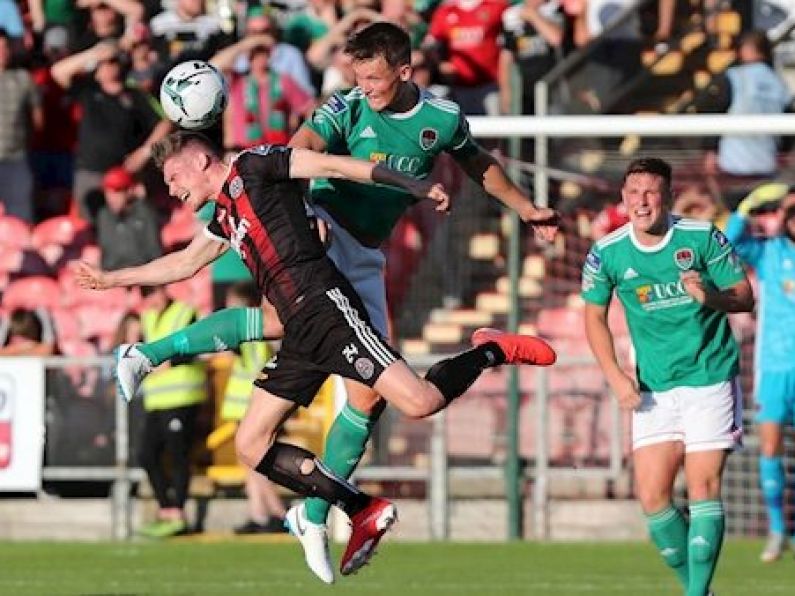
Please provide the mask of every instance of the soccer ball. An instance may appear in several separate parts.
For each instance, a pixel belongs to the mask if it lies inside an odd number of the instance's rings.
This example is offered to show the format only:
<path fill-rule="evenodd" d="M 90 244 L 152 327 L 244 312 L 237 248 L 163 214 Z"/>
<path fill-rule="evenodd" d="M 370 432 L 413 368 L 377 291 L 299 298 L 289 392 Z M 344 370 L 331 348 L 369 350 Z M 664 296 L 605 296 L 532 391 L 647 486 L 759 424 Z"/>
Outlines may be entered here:
<path fill-rule="evenodd" d="M 160 89 L 160 102 L 167 117 L 180 127 L 195 130 L 209 127 L 216 121 L 227 105 L 229 92 L 226 79 L 212 64 L 198 60 L 190 60 L 174 66 L 163 79 Z"/>

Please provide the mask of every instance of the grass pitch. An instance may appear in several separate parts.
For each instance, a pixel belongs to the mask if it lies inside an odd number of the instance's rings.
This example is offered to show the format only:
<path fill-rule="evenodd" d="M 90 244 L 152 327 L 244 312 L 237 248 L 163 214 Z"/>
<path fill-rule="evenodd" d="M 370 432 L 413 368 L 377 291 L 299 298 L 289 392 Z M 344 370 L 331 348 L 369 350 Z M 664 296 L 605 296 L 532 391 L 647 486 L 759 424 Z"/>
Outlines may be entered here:
<path fill-rule="evenodd" d="M 33 595 L 216 595 L 231 596 L 240 594 L 309 595 L 491 595 L 500 596 L 523 595 L 681 595 L 673 575 L 669 572 L 648 543 L 541 544 L 535 543 L 486 544 L 425 544 L 384 543 L 372 564 L 353 577 L 339 578 L 334 586 L 324 586 L 305 568 L 299 545 L 292 541 L 264 542 L 220 542 L 208 543 L 175 541 L 166 543 L 100 544 L 74 543 L 0 543 L 0 596 Z M 795 583 L 795 557 L 789 552 L 776 564 L 764 565 L 758 561 L 761 541 L 731 541 L 726 544 L 713 588 L 719 596 L 779 595 L 793 594 Z"/>

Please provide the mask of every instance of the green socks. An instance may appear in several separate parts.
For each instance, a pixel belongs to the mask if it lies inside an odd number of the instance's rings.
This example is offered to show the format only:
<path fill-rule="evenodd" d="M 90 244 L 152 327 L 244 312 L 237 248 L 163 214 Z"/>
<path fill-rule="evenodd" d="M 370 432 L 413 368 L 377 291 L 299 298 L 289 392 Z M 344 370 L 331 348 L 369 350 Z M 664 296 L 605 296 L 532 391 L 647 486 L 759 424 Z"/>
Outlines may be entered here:
<path fill-rule="evenodd" d="M 647 515 L 647 522 L 651 538 L 666 563 L 674 570 L 683 586 L 687 589 L 689 584 L 688 569 L 688 526 L 681 512 L 672 503 L 666 508 L 653 514 Z"/>
<path fill-rule="evenodd" d="M 722 504 L 719 500 L 704 500 L 690 504 L 690 527 L 688 537 L 688 564 L 690 581 L 686 596 L 705 596 L 708 592 L 710 583 L 713 576 L 720 552 L 724 535 L 725 517 Z"/>
<path fill-rule="evenodd" d="M 359 462 L 365 450 L 366 444 L 379 415 L 377 414 L 371 418 L 346 403 L 338 415 L 329 431 L 326 441 L 322 461 L 331 471 L 341 478 L 347 478 L 352 474 Z M 308 498 L 305 503 L 307 519 L 311 522 L 317 524 L 325 524 L 331 505 L 325 500 L 318 498 Z"/>
<path fill-rule="evenodd" d="M 176 356 L 185 357 L 234 349 L 244 342 L 264 339 L 262 310 L 258 308 L 231 308 L 215 312 L 183 329 L 158 340 L 139 346 L 140 351 L 156 366 Z"/>

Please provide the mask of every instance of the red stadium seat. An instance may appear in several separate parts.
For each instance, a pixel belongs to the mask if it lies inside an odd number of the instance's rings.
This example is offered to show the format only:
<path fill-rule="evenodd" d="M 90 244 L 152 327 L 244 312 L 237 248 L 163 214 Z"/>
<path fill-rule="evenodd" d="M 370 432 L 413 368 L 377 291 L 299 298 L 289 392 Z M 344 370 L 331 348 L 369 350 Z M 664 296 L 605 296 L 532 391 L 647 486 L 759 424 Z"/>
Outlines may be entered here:
<path fill-rule="evenodd" d="M 24 221 L 16 217 L 4 215 L 0 217 L 0 245 L 21 248 L 26 248 L 30 246 L 31 231 L 29 225 Z"/>
<path fill-rule="evenodd" d="M 74 312 L 64 309 L 59 308 L 51 311 L 57 337 L 59 341 L 65 341 L 76 340 L 80 338 L 80 329 L 77 317 Z"/>
<path fill-rule="evenodd" d="M 583 310 L 576 308 L 553 308 L 540 311 L 537 325 L 539 334 L 545 337 L 554 338 L 585 338 Z"/>
<path fill-rule="evenodd" d="M 88 225 L 85 221 L 72 218 L 68 216 L 56 216 L 43 221 L 34 227 L 31 237 L 31 242 L 34 248 L 39 249 L 46 246 L 54 244 L 65 246 L 76 243 L 80 244 L 86 242 L 89 236 Z"/>
<path fill-rule="evenodd" d="M 127 310 L 125 304 L 120 308 L 109 308 L 109 306 L 93 304 L 84 304 L 73 309 L 79 323 L 80 335 L 83 339 L 96 338 L 101 340 L 113 336 L 118 328 L 121 319 Z"/>
<path fill-rule="evenodd" d="M 93 343 L 77 339 L 73 339 L 69 340 L 58 340 L 59 348 L 62 354 L 66 356 L 79 357 L 88 357 L 97 355 L 97 350 Z"/>
<path fill-rule="evenodd" d="M 42 306 L 52 310 L 59 307 L 61 302 L 61 293 L 57 282 L 51 278 L 39 276 L 34 276 L 15 280 L 9 284 L 3 295 L 3 305 L 8 311 L 17 308 L 25 308 L 30 309 Z"/>
<path fill-rule="evenodd" d="M 174 210 L 169 221 L 165 224 L 161 230 L 161 242 L 164 248 L 167 252 L 190 242 L 195 235 L 199 227 L 199 223 L 192 209 L 188 207 L 182 207 Z"/>

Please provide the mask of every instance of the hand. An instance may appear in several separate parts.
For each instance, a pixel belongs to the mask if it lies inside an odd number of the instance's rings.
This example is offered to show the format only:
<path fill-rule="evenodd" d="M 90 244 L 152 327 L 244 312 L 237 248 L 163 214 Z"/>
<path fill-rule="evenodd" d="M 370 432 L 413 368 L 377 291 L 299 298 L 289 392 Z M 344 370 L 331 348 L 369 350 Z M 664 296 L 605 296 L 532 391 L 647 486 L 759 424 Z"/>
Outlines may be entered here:
<path fill-rule="evenodd" d="M 421 199 L 429 199 L 437 203 L 434 211 L 441 212 L 449 212 L 450 208 L 450 198 L 441 183 L 431 183 L 418 180 L 411 190 L 411 194 L 415 197 Z"/>
<path fill-rule="evenodd" d="M 635 410 L 641 403 L 640 393 L 636 382 L 624 373 L 620 371 L 619 376 L 609 382 L 621 409 L 628 411 Z"/>
<path fill-rule="evenodd" d="M 685 291 L 695 300 L 700 304 L 704 304 L 706 297 L 706 292 L 699 272 L 691 270 L 680 273 L 680 279 L 683 283 Z"/>
<path fill-rule="evenodd" d="M 524 221 L 531 225 L 537 238 L 548 242 L 553 240 L 558 230 L 560 222 L 559 214 L 554 210 L 550 208 L 536 208 Z"/>
<path fill-rule="evenodd" d="M 83 261 L 78 261 L 72 266 L 75 274 L 75 280 L 78 286 L 85 289 L 103 290 L 112 286 L 107 282 L 106 275 L 104 271 Z"/>
<path fill-rule="evenodd" d="M 105 40 L 97 43 L 91 49 L 91 59 L 98 63 L 112 59 L 118 54 L 119 50 L 117 42 L 110 40 Z"/>

